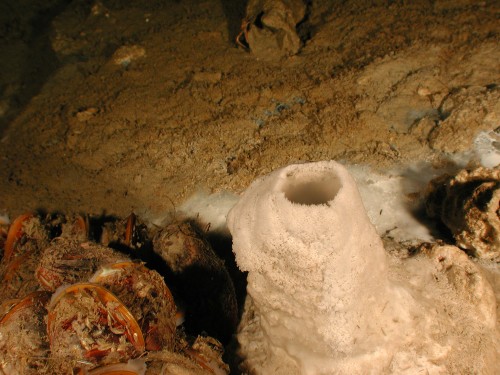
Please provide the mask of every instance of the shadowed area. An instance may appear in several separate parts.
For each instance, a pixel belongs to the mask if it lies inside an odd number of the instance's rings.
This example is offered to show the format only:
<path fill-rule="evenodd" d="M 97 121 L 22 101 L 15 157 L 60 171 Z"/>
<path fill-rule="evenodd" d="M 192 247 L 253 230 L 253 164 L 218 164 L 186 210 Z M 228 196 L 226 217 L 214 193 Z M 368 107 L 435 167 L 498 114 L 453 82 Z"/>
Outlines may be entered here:
<path fill-rule="evenodd" d="M 60 64 L 51 46 L 49 37 L 51 22 L 58 14 L 64 10 L 71 0 L 54 0 L 45 2 L 35 3 L 25 0 L 20 1 L 14 0 L 5 0 L 0 3 L 0 136 L 4 133 L 10 122 L 38 92 L 53 72 L 57 69 Z"/>

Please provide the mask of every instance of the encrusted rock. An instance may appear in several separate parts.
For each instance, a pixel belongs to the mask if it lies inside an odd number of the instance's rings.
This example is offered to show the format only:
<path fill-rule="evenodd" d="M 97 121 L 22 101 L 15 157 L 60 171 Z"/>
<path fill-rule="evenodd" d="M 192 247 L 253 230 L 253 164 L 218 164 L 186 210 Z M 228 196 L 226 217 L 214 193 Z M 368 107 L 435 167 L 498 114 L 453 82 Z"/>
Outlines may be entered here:
<path fill-rule="evenodd" d="M 437 282 L 446 284 L 459 295 L 463 302 L 473 305 L 478 315 L 476 317 L 481 323 L 493 328 L 496 323 L 496 301 L 494 292 L 491 285 L 485 277 L 479 267 L 473 262 L 469 258 L 465 253 L 455 246 L 449 245 L 432 244 L 429 246 L 424 246 L 423 252 L 432 260 L 435 266 L 434 277 Z"/>
<path fill-rule="evenodd" d="M 500 168 L 490 169 L 481 167 L 471 171 L 462 169 L 456 176 L 445 175 L 432 180 L 429 184 L 426 201 L 426 208 L 429 215 L 442 221 L 451 231 L 456 241 L 458 246 L 478 257 L 500 261 L 500 210 L 499 206 L 500 196 Z"/>
<path fill-rule="evenodd" d="M 301 46 L 301 42 L 296 30 L 296 25 L 304 18 L 306 7 L 302 0 L 250 0 L 247 6 L 246 18 L 243 25 L 245 37 L 250 49 L 257 57 L 268 60 L 273 59 L 277 59 L 296 54 Z"/>

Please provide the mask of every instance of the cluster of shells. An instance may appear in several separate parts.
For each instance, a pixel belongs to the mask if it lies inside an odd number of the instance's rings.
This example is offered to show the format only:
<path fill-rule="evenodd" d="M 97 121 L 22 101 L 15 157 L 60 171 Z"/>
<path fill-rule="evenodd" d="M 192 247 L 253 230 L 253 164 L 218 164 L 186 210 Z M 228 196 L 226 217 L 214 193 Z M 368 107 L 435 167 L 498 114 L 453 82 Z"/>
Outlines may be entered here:
<path fill-rule="evenodd" d="M 218 258 L 200 232 L 189 222 L 173 223 L 152 233 L 132 215 L 126 220 L 115 220 L 95 225 L 83 216 L 42 215 L 26 214 L 1 227 L 0 246 L 3 253 L 0 265 L 0 374 L 227 374 L 230 368 L 222 361 L 223 347 L 220 341 L 202 332 L 208 332 L 220 338 L 235 328 L 237 309 L 234 288 L 222 261 Z M 189 269 L 196 269 L 217 275 L 221 285 L 212 288 L 214 293 L 201 296 L 202 301 L 184 304 L 182 313 L 174 300 L 181 289 L 177 287 L 174 294 L 167 285 L 170 278 L 150 268 L 164 269 L 169 273 L 173 284 Z M 188 332 L 182 321 L 193 318 L 206 319 L 199 333 Z M 97 235 L 98 241 L 89 240 Z"/>

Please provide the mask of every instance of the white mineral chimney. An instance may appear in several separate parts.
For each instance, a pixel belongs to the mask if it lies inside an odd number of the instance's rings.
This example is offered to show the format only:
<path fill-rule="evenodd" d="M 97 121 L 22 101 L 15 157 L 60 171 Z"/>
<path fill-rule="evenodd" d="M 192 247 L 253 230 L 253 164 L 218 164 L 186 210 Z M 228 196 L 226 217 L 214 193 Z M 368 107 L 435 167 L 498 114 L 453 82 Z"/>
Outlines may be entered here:
<path fill-rule="evenodd" d="M 233 238 L 233 247 L 240 270 L 249 272 L 247 290 L 254 303 L 255 313 L 259 315 L 261 328 L 271 350 L 278 348 L 298 362 L 302 373 L 315 368 L 314 373 L 328 372 L 328 358 L 351 357 L 368 352 L 372 335 L 381 336 L 381 315 L 390 298 L 390 289 L 388 285 L 386 257 L 382 243 L 366 213 L 354 181 L 343 166 L 333 161 L 289 165 L 255 181 L 246 191 L 228 215 L 228 226 Z"/>

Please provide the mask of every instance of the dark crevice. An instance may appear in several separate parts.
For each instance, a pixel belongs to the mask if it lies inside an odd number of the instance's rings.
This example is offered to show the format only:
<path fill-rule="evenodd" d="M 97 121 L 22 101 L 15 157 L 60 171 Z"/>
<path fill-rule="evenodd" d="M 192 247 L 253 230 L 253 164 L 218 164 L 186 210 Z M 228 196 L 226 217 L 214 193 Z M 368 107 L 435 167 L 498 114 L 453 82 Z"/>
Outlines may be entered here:
<path fill-rule="evenodd" d="M 223 0 L 221 1 L 227 21 L 228 28 L 229 42 L 235 42 L 237 36 L 241 30 L 241 26 L 245 16 L 245 12 L 247 3 L 247 0 Z"/>
<path fill-rule="evenodd" d="M 314 28 L 310 21 L 311 10 L 312 6 L 312 0 L 305 0 L 304 2 L 306 6 L 305 17 L 296 25 L 297 33 L 303 44 L 304 44 L 311 39 L 314 33 Z"/>

